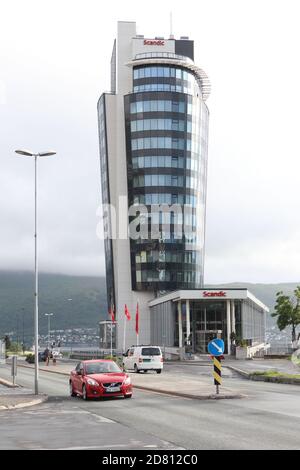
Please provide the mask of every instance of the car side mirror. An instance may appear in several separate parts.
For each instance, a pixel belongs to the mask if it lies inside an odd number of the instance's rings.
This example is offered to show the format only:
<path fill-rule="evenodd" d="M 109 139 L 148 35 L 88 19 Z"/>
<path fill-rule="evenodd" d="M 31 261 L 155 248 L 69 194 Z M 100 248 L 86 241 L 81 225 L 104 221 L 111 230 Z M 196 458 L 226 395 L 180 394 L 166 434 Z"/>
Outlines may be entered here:
<path fill-rule="evenodd" d="M 127 354 L 125 353 L 123 353 L 123 357 L 127 357 Z"/>
<path fill-rule="evenodd" d="M 77 370 L 77 375 L 83 375 L 83 370 L 79 370 L 78 372 Z"/>

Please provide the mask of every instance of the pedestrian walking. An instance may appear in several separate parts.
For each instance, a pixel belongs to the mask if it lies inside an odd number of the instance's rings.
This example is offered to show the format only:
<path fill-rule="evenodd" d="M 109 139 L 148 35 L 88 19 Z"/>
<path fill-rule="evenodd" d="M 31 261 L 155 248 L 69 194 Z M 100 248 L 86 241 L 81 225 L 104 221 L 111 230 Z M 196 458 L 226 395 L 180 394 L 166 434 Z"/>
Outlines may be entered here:
<path fill-rule="evenodd" d="M 45 359 L 47 367 L 48 365 L 49 367 L 50 353 L 50 352 L 48 348 L 46 348 L 44 352 Z"/>

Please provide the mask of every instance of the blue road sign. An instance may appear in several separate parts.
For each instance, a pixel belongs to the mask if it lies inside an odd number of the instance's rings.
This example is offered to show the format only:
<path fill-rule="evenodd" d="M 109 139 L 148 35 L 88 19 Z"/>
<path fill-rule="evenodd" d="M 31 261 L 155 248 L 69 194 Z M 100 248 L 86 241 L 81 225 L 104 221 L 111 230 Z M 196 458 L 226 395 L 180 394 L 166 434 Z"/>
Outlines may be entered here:
<path fill-rule="evenodd" d="M 223 340 L 218 338 L 214 338 L 213 340 L 208 343 L 208 351 L 211 355 L 216 356 L 218 356 L 223 355 L 225 346 L 224 347 L 224 342 Z"/>

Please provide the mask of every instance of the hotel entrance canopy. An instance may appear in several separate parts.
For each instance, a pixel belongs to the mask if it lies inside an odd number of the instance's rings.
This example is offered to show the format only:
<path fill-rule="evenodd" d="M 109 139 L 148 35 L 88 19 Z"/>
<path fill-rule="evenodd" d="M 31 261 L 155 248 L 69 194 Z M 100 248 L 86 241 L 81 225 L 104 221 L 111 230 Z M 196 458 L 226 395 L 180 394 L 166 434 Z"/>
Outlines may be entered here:
<path fill-rule="evenodd" d="M 265 340 L 265 333 L 266 313 L 270 311 L 267 306 L 253 295 L 247 288 L 225 288 L 220 287 L 192 290 L 179 290 L 165 294 L 152 300 L 148 304 L 150 311 L 151 333 L 151 340 L 153 344 L 166 344 L 171 347 L 176 346 L 180 348 L 190 344 L 194 352 L 207 353 L 207 342 L 220 331 L 225 343 L 227 353 L 229 353 L 233 332 L 237 338 L 246 340 L 249 345 L 263 344 Z"/>

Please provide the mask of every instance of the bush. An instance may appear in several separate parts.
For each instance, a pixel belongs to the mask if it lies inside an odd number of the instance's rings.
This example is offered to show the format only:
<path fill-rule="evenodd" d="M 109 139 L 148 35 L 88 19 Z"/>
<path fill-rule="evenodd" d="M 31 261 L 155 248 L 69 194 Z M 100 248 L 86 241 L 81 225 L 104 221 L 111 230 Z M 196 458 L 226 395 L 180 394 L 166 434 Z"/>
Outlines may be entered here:
<path fill-rule="evenodd" d="M 34 363 L 35 361 L 35 355 L 31 353 L 30 353 L 26 355 L 25 361 L 29 363 Z"/>

